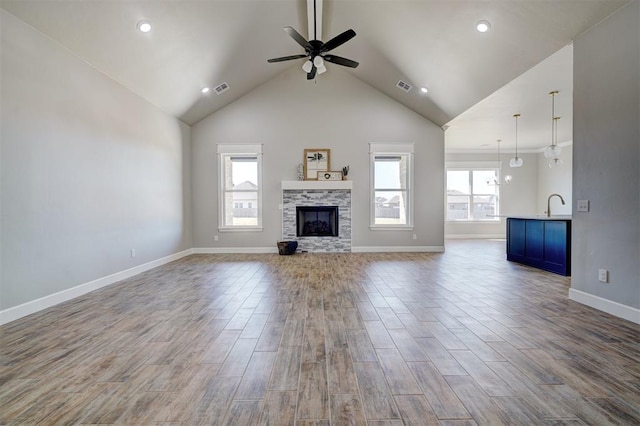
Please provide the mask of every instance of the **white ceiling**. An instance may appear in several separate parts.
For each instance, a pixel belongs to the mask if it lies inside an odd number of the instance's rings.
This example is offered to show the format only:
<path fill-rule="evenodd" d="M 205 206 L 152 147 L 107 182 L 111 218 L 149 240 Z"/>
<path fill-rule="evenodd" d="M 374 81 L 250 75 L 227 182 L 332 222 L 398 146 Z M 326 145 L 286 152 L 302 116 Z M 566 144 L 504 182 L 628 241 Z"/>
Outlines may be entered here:
<path fill-rule="evenodd" d="M 552 133 L 552 100 L 555 101 L 554 116 L 559 117 L 557 129 L 557 141 L 561 144 L 572 141 L 573 83 L 573 45 L 568 45 L 519 76 L 447 123 L 445 134 L 446 151 L 450 152 L 461 151 L 467 152 L 474 151 L 497 150 L 497 139 L 502 140 L 501 149 L 505 151 L 515 150 L 516 124 L 513 115 L 517 113 L 522 115 L 518 119 L 518 150 L 525 152 L 537 151 L 551 143 Z M 548 94 L 552 91 L 558 91 L 555 100 Z"/>
<path fill-rule="evenodd" d="M 506 149 L 513 140 L 513 113 L 521 112 L 519 146 L 525 149 L 539 147 L 550 143 L 550 90 L 560 90 L 557 100 L 561 141 L 570 140 L 571 88 L 571 47 L 554 54 L 579 35 L 631 0 L 431 0 L 324 0 L 323 35 L 324 42 L 351 27 L 358 36 L 331 52 L 360 62 L 360 66 L 348 72 L 441 126 L 447 124 L 446 141 L 448 150 L 495 148 L 495 139 L 503 139 Z M 0 0 L 2 8 L 29 24 L 132 91 L 172 115 L 193 124 L 242 96 L 290 67 L 300 67 L 303 60 L 271 64 L 265 62 L 269 58 L 303 53 L 301 49 L 281 28 L 293 25 L 303 36 L 307 34 L 306 0 L 139 0 L 56 0 Z M 226 81 L 231 89 L 222 94 L 201 95 L 201 87 L 217 85 Z M 154 29 L 146 35 L 137 31 L 136 23 L 142 19 L 151 20 Z M 482 34 L 475 31 L 475 23 L 482 19 L 492 22 L 492 31 Z M 415 86 L 406 94 L 394 86 L 401 79 Z M 421 85 L 429 88 L 429 95 L 420 94 Z M 327 64 L 328 72 L 337 65 Z M 548 62 L 533 67 L 548 57 Z M 301 69 L 300 79 L 307 78 Z"/>

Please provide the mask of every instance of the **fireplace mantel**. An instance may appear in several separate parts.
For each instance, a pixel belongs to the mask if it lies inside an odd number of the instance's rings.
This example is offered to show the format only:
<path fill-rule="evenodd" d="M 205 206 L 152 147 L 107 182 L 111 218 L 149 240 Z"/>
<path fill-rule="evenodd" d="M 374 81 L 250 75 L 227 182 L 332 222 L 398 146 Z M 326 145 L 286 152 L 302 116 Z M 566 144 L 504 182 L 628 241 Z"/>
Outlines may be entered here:
<path fill-rule="evenodd" d="M 319 181 L 311 180 L 303 181 L 296 180 L 292 181 L 282 181 L 282 190 L 352 190 L 352 181 L 348 180 L 336 181 Z"/>

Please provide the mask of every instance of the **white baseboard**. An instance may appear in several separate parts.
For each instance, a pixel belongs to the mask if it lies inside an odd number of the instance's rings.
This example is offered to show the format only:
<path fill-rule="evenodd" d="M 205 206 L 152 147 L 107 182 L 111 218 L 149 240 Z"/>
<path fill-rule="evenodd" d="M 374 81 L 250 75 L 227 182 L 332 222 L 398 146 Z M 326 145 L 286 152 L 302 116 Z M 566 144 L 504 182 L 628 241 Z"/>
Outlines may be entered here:
<path fill-rule="evenodd" d="M 0 311 L 0 325 L 10 322 L 45 309 L 117 282 L 189 255 L 193 252 L 191 248 L 150 262 L 85 283 L 27 302 L 23 304 Z"/>
<path fill-rule="evenodd" d="M 570 288 L 569 291 L 569 299 L 602 311 L 623 319 L 639 324 L 640 324 L 640 309 L 621 304 L 617 302 L 613 301 L 578 290 Z"/>
<path fill-rule="evenodd" d="M 396 252 L 444 252 L 444 246 L 363 246 L 361 247 L 352 247 L 350 252 L 373 253 Z M 278 253 L 277 247 L 232 247 L 216 248 L 207 247 L 203 248 L 193 248 L 193 254 L 257 254 Z"/>
<path fill-rule="evenodd" d="M 410 252 L 444 252 L 445 250 L 444 246 L 362 246 L 358 247 L 352 247 L 350 252 L 359 253 L 373 253 L 396 252 L 401 252 L 405 253 Z"/>
<path fill-rule="evenodd" d="M 279 253 L 277 248 L 274 244 L 274 247 L 215 247 L 193 248 L 192 254 L 250 254 L 273 253 Z"/>
<path fill-rule="evenodd" d="M 445 240 L 448 239 L 505 239 L 507 235 L 503 234 L 445 234 Z"/>

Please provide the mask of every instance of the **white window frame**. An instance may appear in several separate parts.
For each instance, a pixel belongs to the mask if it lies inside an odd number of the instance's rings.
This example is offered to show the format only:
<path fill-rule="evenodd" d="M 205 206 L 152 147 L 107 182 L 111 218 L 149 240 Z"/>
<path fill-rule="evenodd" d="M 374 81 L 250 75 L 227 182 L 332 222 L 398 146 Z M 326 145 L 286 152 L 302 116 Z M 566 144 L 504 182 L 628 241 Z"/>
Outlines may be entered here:
<path fill-rule="evenodd" d="M 496 212 L 494 217 L 488 217 L 485 219 L 456 219 L 452 220 L 448 218 L 448 194 L 447 190 L 448 184 L 448 172 L 451 171 L 495 171 L 498 181 L 501 182 L 501 167 L 498 167 L 495 162 L 454 162 L 446 163 L 445 168 L 445 189 L 444 212 L 445 222 L 451 224 L 459 223 L 460 224 L 478 223 L 489 224 L 501 223 L 500 213 L 501 209 L 501 195 L 500 186 L 497 187 L 496 195 Z M 494 194 L 477 194 L 473 192 L 473 174 L 469 172 L 469 182 L 470 192 L 469 197 L 470 203 L 468 209 L 472 209 L 473 201 L 473 196 L 485 196 Z M 471 217 L 473 213 L 469 210 L 469 216 Z"/>
<path fill-rule="evenodd" d="M 262 231 L 262 210 L 263 212 L 262 203 L 263 184 L 262 173 L 262 144 L 217 144 L 218 166 L 218 231 L 223 232 L 243 232 Z M 257 158 L 257 225 L 227 225 L 224 223 L 225 213 L 225 192 L 230 192 L 226 189 L 225 160 L 229 157 L 240 157 Z"/>
<path fill-rule="evenodd" d="M 414 144 L 370 143 L 369 151 L 370 157 L 370 230 L 413 230 L 414 187 L 413 182 Z M 406 224 L 375 224 L 375 194 L 376 190 L 375 185 L 375 167 L 376 157 L 383 157 L 385 156 L 407 156 L 406 192 L 407 193 Z M 391 188 L 376 188 L 379 190 L 389 189 Z"/>

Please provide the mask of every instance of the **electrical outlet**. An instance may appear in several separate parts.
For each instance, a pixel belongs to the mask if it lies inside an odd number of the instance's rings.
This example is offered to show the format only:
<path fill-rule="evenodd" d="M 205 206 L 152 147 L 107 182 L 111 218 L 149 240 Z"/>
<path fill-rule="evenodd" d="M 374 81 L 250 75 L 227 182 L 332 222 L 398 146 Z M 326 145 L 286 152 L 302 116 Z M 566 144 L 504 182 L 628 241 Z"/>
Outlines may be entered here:
<path fill-rule="evenodd" d="M 590 204 L 589 200 L 578 200 L 577 203 L 576 210 L 579 212 L 589 212 Z"/>
<path fill-rule="evenodd" d="M 413 234 L 413 240 L 417 240 L 417 234 Z"/>
<path fill-rule="evenodd" d="M 219 239 L 218 235 L 214 235 L 214 241 L 218 241 Z"/>
<path fill-rule="evenodd" d="M 133 258 L 136 256 L 136 249 L 131 249 L 130 253 L 130 257 Z"/>
<path fill-rule="evenodd" d="M 609 271 L 605 269 L 599 269 L 598 274 L 598 280 L 604 283 L 608 283 L 609 281 Z"/>

